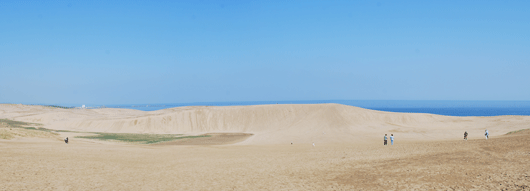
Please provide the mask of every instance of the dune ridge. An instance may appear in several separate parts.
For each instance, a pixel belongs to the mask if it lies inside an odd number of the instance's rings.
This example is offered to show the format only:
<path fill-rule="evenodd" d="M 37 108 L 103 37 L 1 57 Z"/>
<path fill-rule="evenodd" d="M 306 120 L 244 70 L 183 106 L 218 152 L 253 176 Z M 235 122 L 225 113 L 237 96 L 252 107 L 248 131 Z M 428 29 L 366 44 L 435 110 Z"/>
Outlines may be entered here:
<path fill-rule="evenodd" d="M 515 130 L 529 128 L 530 116 L 461 117 L 445 116 L 430 114 L 384 112 L 337 104 L 302 104 L 235 106 L 205 106 L 179 107 L 147 112 L 129 109 L 116 109 L 112 108 L 98 109 L 65 109 L 23 105 L 3 104 L 0 107 L 0 118 L 6 118 L 35 123 L 42 123 L 45 128 L 54 129 L 93 132 L 134 133 L 156 133 L 160 134 L 173 133 L 196 134 L 218 132 L 228 132 L 251 133 L 255 135 L 240 144 L 287 144 L 291 142 L 300 143 L 368 143 L 381 142 L 384 135 L 394 133 L 397 141 L 461 139 L 463 132 L 467 130 L 470 134 L 469 138 L 482 138 L 484 129 L 488 129 L 493 136 L 507 133 Z"/>

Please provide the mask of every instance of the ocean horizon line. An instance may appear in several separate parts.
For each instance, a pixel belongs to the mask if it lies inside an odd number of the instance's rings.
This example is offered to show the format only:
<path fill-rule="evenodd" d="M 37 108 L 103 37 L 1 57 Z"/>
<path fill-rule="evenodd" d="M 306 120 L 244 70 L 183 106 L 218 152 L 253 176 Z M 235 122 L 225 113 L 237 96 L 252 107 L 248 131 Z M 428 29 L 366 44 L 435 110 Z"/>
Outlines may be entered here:
<path fill-rule="evenodd" d="M 105 105 L 55 104 L 23 104 L 26 105 L 37 105 L 62 108 L 68 109 L 73 108 L 84 108 L 89 109 L 110 108 L 133 109 L 143 111 L 153 111 L 177 107 L 196 106 L 240 106 L 263 105 L 286 104 L 327 104 L 331 103 L 352 106 L 381 111 L 408 113 L 425 113 L 450 116 L 490 116 L 515 115 L 530 116 L 530 101 L 481 101 L 483 100 L 470 101 L 458 100 L 460 101 L 448 100 L 300 100 L 298 101 L 251 101 L 229 102 L 202 102 L 180 103 L 144 104 L 111 104 Z"/>
<path fill-rule="evenodd" d="M 158 107 L 177 106 L 175 107 L 184 106 L 225 106 L 248 105 L 260 105 L 283 104 L 320 104 L 333 103 L 347 105 L 353 104 L 368 105 L 372 104 L 378 106 L 389 107 L 400 106 L 426 107 L 435 106 L 437 107 L 442 106 L 451 107 L 460 106 L 469 107 L 467 106 L 480 107 L 511 107 L 516 106 L 513 104 L 521 104 L 517 106 L 526 106 L 530 107 L 530 100 L 354 100 L 338 99 L 336 100 L 298 100 L 276 101 L 225 101 L 191 102 L 169 103 L 148 103 L 126 104 L 67 104 L 55 103 L 51 104 L 39 103 L 12 103 L 6 102 L 1 104 L 12 104 L 35 105 L 67 107 L 80 107 L 84 105 L 88 107 L 99 107 L 103 106 L 108 107 Z M 480 105 L 482 104 L 489 104 L 487 105 Z"/>

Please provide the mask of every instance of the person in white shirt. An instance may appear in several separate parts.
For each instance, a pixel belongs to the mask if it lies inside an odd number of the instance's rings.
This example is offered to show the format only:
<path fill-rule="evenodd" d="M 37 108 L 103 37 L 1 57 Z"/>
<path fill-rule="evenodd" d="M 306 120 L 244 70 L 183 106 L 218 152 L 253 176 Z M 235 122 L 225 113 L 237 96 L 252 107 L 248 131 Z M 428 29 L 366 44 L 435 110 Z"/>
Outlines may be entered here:
<path fill-rule="evenodd" d="M 485 131 L 485 136 L 487 140 L 489 136 L 489 133 L 487 129 Z"/>
<path fill-rule="evenodd" d="M 393 145 L 394 137 L 392 133 L 390 137 L 391 145 Z"/>

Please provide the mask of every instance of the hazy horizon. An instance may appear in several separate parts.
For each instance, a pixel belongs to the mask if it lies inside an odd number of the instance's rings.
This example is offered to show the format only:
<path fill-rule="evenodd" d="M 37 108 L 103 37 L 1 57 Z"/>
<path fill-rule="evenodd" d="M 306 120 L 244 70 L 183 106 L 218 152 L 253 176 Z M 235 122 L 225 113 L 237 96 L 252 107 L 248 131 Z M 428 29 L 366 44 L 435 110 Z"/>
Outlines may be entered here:
<path fill-rule="evenodd" d="M 133 106 L 138 107 L 161 107 L 176 106 L 174 107 L 183 106 L 223 106 L 246 105 L 256 105 L 279 104 L 319 104 L 332 103 L 373 108 L 426 108 L 430 107 L 435 108 L 453 107 L 451 108 L 466 107 L 471 107 L 482 108 L 489 107 L 493 108 L 498 107 L 530 107 L 530 101 L 522 100 L 512 100 L 508 101 L 504 100 L 279 100 L 275 101 L 234 101 L 212 102 L 185 102 L 177 103 L 179 102 L 171 103 L 142 103 L 120 104 L 107 103 L 103 104 L 85 103 L 10 103 L 0 103 L 1 104 L 15 104 L 38 105 L 52 105 L 70 107 L 79 107 L 83 105 L 94 107 L 105 106 L 118 107 L 120 106 L 129 107 Z"/>

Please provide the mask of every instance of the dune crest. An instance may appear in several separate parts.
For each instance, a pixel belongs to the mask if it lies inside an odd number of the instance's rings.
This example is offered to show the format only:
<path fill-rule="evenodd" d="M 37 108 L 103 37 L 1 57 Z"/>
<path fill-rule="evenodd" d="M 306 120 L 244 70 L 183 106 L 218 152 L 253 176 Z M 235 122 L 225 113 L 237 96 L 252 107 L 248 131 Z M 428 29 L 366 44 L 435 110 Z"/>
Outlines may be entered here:
<path fill-rule="evenodd" d="M 381 142 L 384 134 L 395 134 L 397 141 L 460 139 L 466 130 L 470 133 L 469 138 L 481 138 L 484 130 L 488 129 L 491 135 L 499 135 L 519 129 L 529 128 L 530 116 L 465 117 L 454 117 L 429 114 L 384 112 L 337 104 L 296 104 L 274 105 L 236 106 L 211 107 L 206 106 L 180 107 L 148 112 L 128 109 L 64 109 L 35 106 L 4 104 L 0 106 L 0 118 L 6 118 L 35 123 L 42 123 L 45 128 L 54 129 L 94 132 L 133 133 L 175 133 L 194 134 L 224 132 L 253 133 L 253 136 L 240 144 L 290 144 L 290 142 L 307 144 L 314 142 L 318 144 L 337 143 L 374 143 Z"/>

